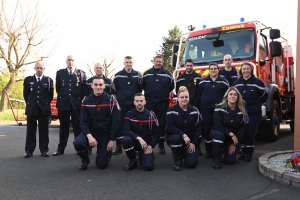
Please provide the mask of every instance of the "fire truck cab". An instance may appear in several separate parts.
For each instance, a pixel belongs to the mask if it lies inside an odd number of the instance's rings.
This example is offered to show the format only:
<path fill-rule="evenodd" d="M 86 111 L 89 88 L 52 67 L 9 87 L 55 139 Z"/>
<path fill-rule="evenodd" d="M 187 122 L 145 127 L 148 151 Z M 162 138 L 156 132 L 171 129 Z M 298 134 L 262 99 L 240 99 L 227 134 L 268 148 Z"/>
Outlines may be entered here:
<path fill-rule="evenodd" d="M 203 78 L 208 75 L 208 64 L 211 62 L 217 62 L 222 70 L 224 66 L 222 57 L 226 54 L 231 54 L 233 61 L 232 66 L 239 70 L 242 62 L 249 62 L 252 66 L 256 77 L 264 81 L 267 85 L 269 89 L 269 96 L 267 101 L 262 107 L 263 113 L 261 122 L 258 133 L 259 138 L 266 141 L 276 141 L 279 133 L 281 122 L 289 123 L 293 132 L 294 124 L 294 107 L 295 103 L 294 72 L 294 61 L 292 53 L 292 49 L 288 44 L 288 40 L 280 36 L 280 30 L 267 26 L 258 21 L 244 22 L 220 26 L 195 31 L 193 26 L 189 26 L 191 32 L 183 34 L 178 47 L 177 43 L 173 45 L 172 66 L 176 68 L 173 73 L 174 79 L 181 73 L 185 71 L 184 64 L 185 60 L 192 59 L 195 64 L 194 70 L 202 75 Z M 173 98 L 170 102 L 174 102 Z"/>

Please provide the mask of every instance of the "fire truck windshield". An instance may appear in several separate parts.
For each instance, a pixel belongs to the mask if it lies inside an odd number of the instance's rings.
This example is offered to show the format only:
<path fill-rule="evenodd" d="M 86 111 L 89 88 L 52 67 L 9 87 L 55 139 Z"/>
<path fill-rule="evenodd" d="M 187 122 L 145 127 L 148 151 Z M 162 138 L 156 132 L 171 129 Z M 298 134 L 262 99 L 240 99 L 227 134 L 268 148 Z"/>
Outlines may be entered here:
<path fill-rule="evenodd" d="M 185 47 L 185 51 L 183 57 L 183 64 L 186 59 L 191 59 L 197 64 L 206 64 L 210 62 L 222 62 L 224 54 L 228 54 L 232 55 L 233 60 L 249 60 L 255 58 L 255 43 L 254 39 L 255 34 L 254 29 L 242 29 L 219 32 L 218 34 L 214 33 L 209 35 L 200 35 L 193 37 L 187 39 Z M 218 42 L 213 42 L 218 40 L 219 37 Z"/>

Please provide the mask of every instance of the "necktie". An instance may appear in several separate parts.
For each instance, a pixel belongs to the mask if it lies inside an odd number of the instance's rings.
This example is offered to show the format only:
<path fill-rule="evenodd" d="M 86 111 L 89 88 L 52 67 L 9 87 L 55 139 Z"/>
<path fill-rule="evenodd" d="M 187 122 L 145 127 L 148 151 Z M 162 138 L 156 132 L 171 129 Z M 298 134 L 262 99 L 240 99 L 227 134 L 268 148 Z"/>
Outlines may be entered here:
<path fill-rule="evenodd" d="M 38 76 L 37 80 L 39 80 L 36 82 L 40 82 L 40 78 Z"/>

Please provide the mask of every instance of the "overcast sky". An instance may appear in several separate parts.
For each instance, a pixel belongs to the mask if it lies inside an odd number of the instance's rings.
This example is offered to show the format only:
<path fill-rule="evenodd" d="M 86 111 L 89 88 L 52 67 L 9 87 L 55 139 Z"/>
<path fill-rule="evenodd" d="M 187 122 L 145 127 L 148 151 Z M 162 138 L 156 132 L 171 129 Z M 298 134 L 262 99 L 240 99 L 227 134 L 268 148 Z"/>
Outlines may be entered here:
<path fill-rule="evenodd" d="M 285 36 L 290 40 L 290 44 L 296 44 L 297 0 L 232 0 L 228 1 L 222 0 L 209 1 L 197 0 L 154 0 L 150 1 L 136 0 L 112 0 L 108 1 L 94 0 L 40 0 L 41 4 L 42 12 L 46 14 L 52 24 L 57 25 L 54 33 L 55 37 L 50 41 L 49 48 L 53 45 L 58 43 L 55 53 L 46 63 L 46 69 L 45 73 L 55 79 L 55 74 L 58 69 L 66 67 L 65 60 L 67 55 L 72 54 L 76 57 L 77 67 L 86 71 L 86 63 L 92 64 L 94 62 L 101 61 L 101 55 L 113 52 L 116 57 L 115 66 L 117 71 L 122 69 L 123 58 L 128 55 L 133 56 L 135 64 L 134 68 L 142 71 L 146 68 L 152 66 L 151 60 L 162 42 L 162 36 L 167 36 L 167 31 L 177 25 L 185 32 L 188 32 L 187 26 L 191 24 L 200 29 L 204 24 L 208 27 L 233 23 L 239 23 L 240 18 L 244 17 L 246 21 L 258 20 L 269 26 L 276 28 L 285 28 Z"/>

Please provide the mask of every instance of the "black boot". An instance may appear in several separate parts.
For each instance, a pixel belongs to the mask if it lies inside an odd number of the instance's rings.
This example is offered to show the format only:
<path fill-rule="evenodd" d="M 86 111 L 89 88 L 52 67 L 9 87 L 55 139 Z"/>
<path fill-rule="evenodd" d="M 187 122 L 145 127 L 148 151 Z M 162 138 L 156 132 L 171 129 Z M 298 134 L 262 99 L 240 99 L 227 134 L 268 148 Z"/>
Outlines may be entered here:
<path fill-rule="evenodd" d="M 245 154 L 245 158 L 244 161 L 247 162 L 251 162 L 252 160 L 252 154 Z"/>
<path fill-rule="evenodd" d="M 90 162 L 90 161 L 89 157 L 84 157 L 86 158 L 81 158 L 81 165 L 79 166 L 79 170 L 82 171 L 86 170 L 88 165 Z"/>
<path fill-rule="evenodd" d="M 117 155 L 122 153 L 122 146 L 116 146 L 115 152 L 114 150 L 112 153 L 112 155 Z"/>
<path fill-rule="evenodd" d="M 208 158 L 212 158 L 212 152 L 210 151 L 206 151 L 206 153 L 205 157 Z"/>
<path fill-rule="evenodd" d="M 213 168 L 216 169 L 220 169 L 221 167 L 221 160 L 220 156 L 214 156 L 213 159 Z"/>
<path fill-rule="evenodd" d="M 175 159 L 174 162 L 173 170 L 176 171 L 181 171 L 181 163 L 182 159 Z"/>
<path fill-rule="evenodd" d="M 162 154 L 166 154 L 165 153 L 164 143 L 160 144 L 158 144 L 159 152 L 159 154 L 164 155 Z"/>
<path fill-rule="evenodd" d="M 130 160 L 129 164 L 128 164 L 124 167 L 124 171 L 130 171 L 135 168 L 137 168 L 137 160 L 135 159 L 131 159 L 133 160 Z"/>

